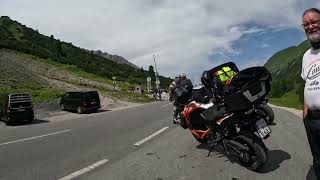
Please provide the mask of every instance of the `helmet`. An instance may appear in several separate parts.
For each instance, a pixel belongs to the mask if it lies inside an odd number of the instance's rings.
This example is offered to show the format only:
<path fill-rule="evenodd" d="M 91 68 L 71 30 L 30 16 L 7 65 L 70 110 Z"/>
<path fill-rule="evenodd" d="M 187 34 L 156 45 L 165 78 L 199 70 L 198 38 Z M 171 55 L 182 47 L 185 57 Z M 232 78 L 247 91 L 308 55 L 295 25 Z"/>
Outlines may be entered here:
<path fill-rule="evenodd" d="M 182 78 L 186 78 L 186 74 L 184 73 L 182 73 L 178 75 Z"/>
<path fill-rule="evenodd" d="M 208 71 L 204 71 L 201 76 L 201 81 L 204 86 L 208 88 L 209 87 L 211 87 L 211 80 L 209 74 L 208 76 Z"/>

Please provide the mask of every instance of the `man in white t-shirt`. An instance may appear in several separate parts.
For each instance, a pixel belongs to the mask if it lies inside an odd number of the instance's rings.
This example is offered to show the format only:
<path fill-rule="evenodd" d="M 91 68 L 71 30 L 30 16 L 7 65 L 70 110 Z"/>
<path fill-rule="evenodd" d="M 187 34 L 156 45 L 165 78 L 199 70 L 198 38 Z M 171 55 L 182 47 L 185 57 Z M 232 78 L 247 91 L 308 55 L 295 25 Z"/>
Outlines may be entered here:
<path fill-rule="evenodd" d="M 315 8 L 311 8 L 306 10 L 303 14 L 303 22 L 302 26 L 304 29 L 307 37 L 310 42 L 312 47 L 307 51 L 305 53 L 303 57 L 302 66 L 301 77 L 305 80 L 304 97 L 304 112 L 303 110 L 304 123 L 310 147 L 313 157 L 313 167 L 318 180 L 320 180 L 320 10 Z"/>

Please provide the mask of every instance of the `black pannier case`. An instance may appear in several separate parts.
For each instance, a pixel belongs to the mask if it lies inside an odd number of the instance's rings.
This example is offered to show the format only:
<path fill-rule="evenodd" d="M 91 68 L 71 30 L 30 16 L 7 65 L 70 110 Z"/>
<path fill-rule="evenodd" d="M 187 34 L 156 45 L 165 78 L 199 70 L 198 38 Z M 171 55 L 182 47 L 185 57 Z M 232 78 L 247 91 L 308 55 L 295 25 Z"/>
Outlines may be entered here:
<path fill-rule="evenodd" d="M 271 74 L 266 68 L 262 67 L 252 67 L 243 70 L 236 74 L 232 79 L 228 88 L 228 93 L 225 95 L 224 102 L 227 108 L 232 111 L 240 111 L 250 109 L 253 104 L 258 103 L 263 100 L 264 100 L 270 89 Z"/>

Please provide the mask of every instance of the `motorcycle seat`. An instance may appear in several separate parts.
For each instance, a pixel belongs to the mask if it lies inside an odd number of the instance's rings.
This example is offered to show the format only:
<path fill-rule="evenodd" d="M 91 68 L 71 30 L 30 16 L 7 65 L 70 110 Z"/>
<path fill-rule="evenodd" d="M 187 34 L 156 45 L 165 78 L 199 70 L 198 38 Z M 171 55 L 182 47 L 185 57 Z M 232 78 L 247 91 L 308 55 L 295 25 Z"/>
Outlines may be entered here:
<path fill-rule="evenodd" d="M 213 106 L 209 108 L 202 111 L 201 114 L 204 119 L 209 122 L 216 121 L 221 118 L 225 116 L 226 111 L 224 107 L 221 107 Z"/>

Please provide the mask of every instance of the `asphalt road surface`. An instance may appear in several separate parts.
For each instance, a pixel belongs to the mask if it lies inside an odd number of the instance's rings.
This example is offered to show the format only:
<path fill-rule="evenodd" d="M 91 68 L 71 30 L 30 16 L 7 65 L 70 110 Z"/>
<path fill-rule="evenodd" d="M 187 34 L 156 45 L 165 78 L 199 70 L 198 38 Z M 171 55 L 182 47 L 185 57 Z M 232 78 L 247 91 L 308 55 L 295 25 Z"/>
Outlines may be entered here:
<path fill-rule="evenodd" d="M 78 118 L 63 121 L 49 122 L 39 120 L 30 125 L 10 126 L 0 126 L 0 179 L 21 179 L 25 180 L 48 179 L 59 179 L 63 180 L 74 179 L 114 179 L 118 180 L 144 179 L 148 180 L 199 179 L 215 179 L 219 180 L 276 179 L 300 180 L 305 179 L 312 180 L 314 176 L 312 169 L 312 158 L 301 118 L 285 110 L 274 108 L 276 125 L 271 126 L 272 130 L 271 137 L 264 141 L 269 149 L 269 162 L 261 173 L 252 172 L 223 155 L 222 151 L 218 149 L 207 158 L 208 148 L 194 140 L 190 132 L 172 124 L 171 115 L 173 106 L 166 101 L 162 101 L 122 110 L 96 113 L 97 114 L 86 114 Z"/>

